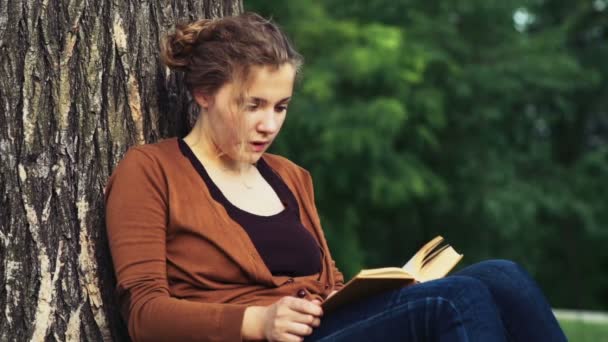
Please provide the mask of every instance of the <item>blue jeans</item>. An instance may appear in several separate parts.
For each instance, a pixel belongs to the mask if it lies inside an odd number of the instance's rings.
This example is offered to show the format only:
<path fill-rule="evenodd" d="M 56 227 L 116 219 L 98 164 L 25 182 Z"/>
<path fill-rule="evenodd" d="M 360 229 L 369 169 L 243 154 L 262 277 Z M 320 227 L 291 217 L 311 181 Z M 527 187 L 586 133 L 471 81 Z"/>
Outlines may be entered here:
<path fill-rule="evenodd" d="M 566 341 L 566 338 L 541 291 L 528 273 L 515 263 L 505 260 L 489 260 L 472 265 L 444 278 L 407 287 L 378 295 L 346 306 L 321 318 L 321 325 L 304 341 L 491 341 Z"/>

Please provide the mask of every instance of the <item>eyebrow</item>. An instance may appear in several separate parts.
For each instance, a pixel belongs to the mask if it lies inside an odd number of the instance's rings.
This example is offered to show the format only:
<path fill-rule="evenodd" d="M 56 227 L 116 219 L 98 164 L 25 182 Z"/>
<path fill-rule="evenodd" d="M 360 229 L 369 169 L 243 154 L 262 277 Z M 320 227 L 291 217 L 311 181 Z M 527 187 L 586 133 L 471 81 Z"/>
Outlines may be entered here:
<path fill-rule="evenodd" d="M 260 102 L 264 103 L 269 102 L 265 99 L 256 97 L 252 97 L 249 99 L 256 101 L 256 102 Z M 281 103 L 289 101 L 291 98 L 291 96 L 289 97 L 284 98 L 277 102 L 277 103 Z"/>

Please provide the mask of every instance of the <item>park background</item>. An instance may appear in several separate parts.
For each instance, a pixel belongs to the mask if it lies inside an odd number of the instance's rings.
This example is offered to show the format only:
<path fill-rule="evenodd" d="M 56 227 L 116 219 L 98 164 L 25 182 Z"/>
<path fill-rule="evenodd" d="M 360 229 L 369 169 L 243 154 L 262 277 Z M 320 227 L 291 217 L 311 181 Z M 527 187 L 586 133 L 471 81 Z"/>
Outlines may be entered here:
<path fill-rule="evenodd" d="M 402 265 L 425 241 L 440 233 L 465 256 L 458 268 L 488 258 L 510 259 L 524 266 L 535 277 L 554 308 L 571 341 L 608 341 L 608 201 L 608 0 L 463 0 L 459 1 L 385 0 L 380 1 L 310 0 L 269 1 L 253 0 L 28 0 L 0 2 L 0 341 L 129 341 L 127 331 L 119 312 L 113 266 L 107 244 L 103 198 L 106 181 L 129 147 L 185 134 L 197 112 L 183 85 L 183 74 L 168 70 L 159 59 L 159 39 L 179 21 L 221 17 L 252 10 L 271 18 L 285 29 L 306 60 L 283 131 L 272 149 L 312 171 L 317 206 L 335 260 L 348 279 L 362 268 Z"/>
<path fill-rule="evenodd" d="M 245 0 L 245 9 L 258 12 L 282 24 L 305 59 L 301 82 L 297 85 L 285 126 L 273 149 L 307 168 L 313 174 L 317 205 L 332 253 L 339 267 L 349 279 L 362 268 L 402 265 L 422 244 L 440 233 L 465 256 L 459 267 L 490 258 L 507 258 L 523 265 L 536 279 L 554 307 L 583 310 L 608 310 L 608 2 L 559 0 L 511 1 L 336 0 L 272 2 Z M 608 341 L 608 327 L 572 327 L 565 322 L 571 340 Z"/>

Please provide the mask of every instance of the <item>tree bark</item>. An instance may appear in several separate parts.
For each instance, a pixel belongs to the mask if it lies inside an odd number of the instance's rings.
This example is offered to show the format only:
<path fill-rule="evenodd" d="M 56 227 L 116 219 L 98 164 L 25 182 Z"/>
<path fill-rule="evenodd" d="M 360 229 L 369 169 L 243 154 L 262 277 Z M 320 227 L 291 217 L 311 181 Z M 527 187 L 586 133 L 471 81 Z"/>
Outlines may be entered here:
<path fill-rule="evenodd" d="M 159 38 L 178 21 L 232 15 L 242 11 L 241 0 L 134 1 L 82 0 L 32 0 L 28 1 L 0 1 L 0 321 L 0 341 L 91 341 L 128 340 L 127 334 L 114 299 L 115 280 L 105 232 L 103 201 L 103 190 L 107 179 L 128 146 L 184 134 L 188 129 L 190 108 L 185 88 L 179 85 L 180 76 L 169 72 L 159 61 Z"/>

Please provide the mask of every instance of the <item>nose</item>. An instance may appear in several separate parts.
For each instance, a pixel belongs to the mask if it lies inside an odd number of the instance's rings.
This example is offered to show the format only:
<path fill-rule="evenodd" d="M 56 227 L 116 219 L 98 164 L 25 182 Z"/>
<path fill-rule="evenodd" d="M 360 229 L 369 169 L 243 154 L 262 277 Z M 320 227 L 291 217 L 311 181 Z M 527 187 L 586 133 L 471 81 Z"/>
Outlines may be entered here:
<path fill-rule="evenodd" d="M 258 131 L 268 134 L 271 134 L 276 132 L 280 126 L 279 119 L 273 110 L 268 110 L 263 112 L 262 116 L 259 121 L 257 127 Z"/>

